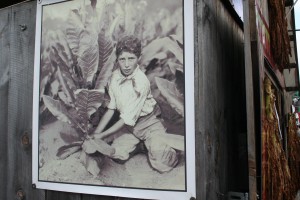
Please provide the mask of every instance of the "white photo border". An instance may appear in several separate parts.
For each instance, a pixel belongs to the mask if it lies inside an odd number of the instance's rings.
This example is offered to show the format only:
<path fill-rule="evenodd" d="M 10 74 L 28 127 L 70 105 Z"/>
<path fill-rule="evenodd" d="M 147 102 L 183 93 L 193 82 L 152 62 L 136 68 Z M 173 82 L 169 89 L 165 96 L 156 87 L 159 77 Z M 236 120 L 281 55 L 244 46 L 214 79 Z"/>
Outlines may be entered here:
<path fill-rule="evenodd" d="M 41 181 L 38 179 L 39 163 L 39 148 L 38 144 L 39 122 L 39 102 L 40 80 L 40 59 L 42 21 L 42 6 L 55 3 L 63 2 L 66 0 L 38 0 L 37 3 L 36 26 L 34 74 L 33 111 L 33 136 L 32 143 L 33 147 L 32 156 L 32 183 L 36 188 L 50 190 L 68 192 L 89 194 L 125 197 L 130 198 L 157 199 L 165 200 L 176 199 L 188 200 L 192 197 L 196 198 L 196 178 L 195 145 L 195 136 L 194 85 L 194 19 L 193 14 L 194 10 L 193 5 L 193 0 L 182 0 L 184 5 L 184 55 L 185 77 L 185 128 L 186 132 L 185 136 L 186 156 L 186 191 L 167 191 L 148 189 L 139 189 L 123 188 L 104 186 L 84 185 L 80 184 L 58 183 Z"/>

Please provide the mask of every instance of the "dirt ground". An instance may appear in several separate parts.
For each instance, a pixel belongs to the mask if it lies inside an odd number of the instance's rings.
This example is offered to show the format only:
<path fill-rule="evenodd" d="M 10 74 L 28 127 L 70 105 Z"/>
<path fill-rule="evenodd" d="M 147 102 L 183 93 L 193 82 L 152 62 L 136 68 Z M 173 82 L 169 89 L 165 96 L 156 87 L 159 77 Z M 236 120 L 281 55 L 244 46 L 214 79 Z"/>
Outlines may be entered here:
<path fill-rule="evenodd" d="M 39 181 L 48 181 L 70 183 L 74 183 L 96 185 L 101 185 L 121 187 L 158 189 L 175 190 L 185 190 L 185 165 L 184 161 L 181 161 L 176 168 L 169 172 L 162 174 L 152 169 L 149 164 L 147 159 L 147 155 L 143 154 L 137 154 L 124 164 L 119 164 L 106 157 L 105 163 L 102 167 L 100 173 L 96 176 L 91 175 L 80 161 L 80 152 L 75 153 L 63 160 L 61 160 L 56 157 L 57 149 L 66 143 L 61 139 L 60 132 L 65 132 L 72 131 L 72 129 L 68 124 L 56 121 L 42 127 L 39 136 Z"/>

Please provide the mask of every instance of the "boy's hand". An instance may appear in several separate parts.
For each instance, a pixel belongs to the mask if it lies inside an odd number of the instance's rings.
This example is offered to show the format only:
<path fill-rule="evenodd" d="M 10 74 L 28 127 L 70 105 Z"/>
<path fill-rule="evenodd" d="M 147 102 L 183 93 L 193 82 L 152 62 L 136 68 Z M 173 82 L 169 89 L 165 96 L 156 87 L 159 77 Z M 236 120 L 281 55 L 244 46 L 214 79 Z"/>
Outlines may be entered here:
<path fill-rule="evenodd" d="M 90 134 L 86 135 L 86 139 L 88 140 L 93 139 L 95 138 L 94 134 L 88 135 Z"/>
<path fill-rule="evenodd" d="M 101 133 L 96 133 L 98 134 L 94 134 L 93 137 L 93 138 L 98 139 L 103 139 L 104 137 L 105 136 Z"/>

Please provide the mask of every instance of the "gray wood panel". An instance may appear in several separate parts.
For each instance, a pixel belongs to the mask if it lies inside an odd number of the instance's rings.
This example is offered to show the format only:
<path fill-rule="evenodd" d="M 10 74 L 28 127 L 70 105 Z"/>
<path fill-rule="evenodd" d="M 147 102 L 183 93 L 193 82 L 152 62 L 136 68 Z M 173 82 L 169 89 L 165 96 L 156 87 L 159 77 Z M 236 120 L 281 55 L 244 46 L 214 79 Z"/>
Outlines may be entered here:
<path fill-rule="evenodd" d="M 237 146 L 230 144 L 238 144 L 237 139 L 239 135 L 245 140 L 246 135 L 241 133 L 246 132 L 246 127 L 245 116 L 246 114 L 244 86 L 244 69 L 243 32 L 226 9 L 221 1 L 211 1 L 201 0 L 196 2 L 197 16 L 195 24 L 197 28 L 195 50 L 196 48 L 195 82 L 196 94 L 195 98 L 196 102 L 196 124 L 197 190 L 197 199 L 205 199 L 209 200 L 220 199 L 225 199 L 226 195 L 229 190 L 237 190 L 234 184 L 235 181 L 240 181 L 236 173 L 233 169 L 228 168 L 234 164 L 239 164 L 237 160 L 234 160 Z M 247 167 L 247 160 L 244 161 L 244 167 Z M 246 145 L 239 147 L 245 149 Z M 243 186 L 247 188 L 248 182 Z"/>
<path fill-rule="evenodd" d="M 245 109 L 244 105 L 240 103 L 243 99 L 243 80 L 244 76 L 243 65 L 243 32 L 236 24 L 220 0 L 200 0 L 194 1 L 195 9 L 195 91 L 196 127 L 196 160 L 197 182 L 197 199 L 215 200 L 225 195 L 230 188 L 228 185 L 230 176 L 235 172 L 228 169 L 228 152 L 232 150 L 229 144 L 235 144 L 230 140 L 244 130 L 242 124 L 243 113 L 236 112 Z M 0 31 L 7 23 L 9 27 L 6 32 L 0 32 L 0 48 L 1 55 L 0 72 L 0 84 L 4 79 L 4 85 L 0 85 L 1 111 L 0 115 L 2 132 L 7 143 L 0 147 L 0 169 L 7 172 L 0 175 L 0 185 L 4 185 L 5 189 L 0 190 L 0 199 L 15 199 L 18 191 L 21 189 L 26 198 L 32 200 L 126 200 L 130 198 L 109 197 L 39 190 L 31 188 L 31 146 L 22 146 L 22 138 L 25 132 L 31 141 L 32 103 L 32 94 L 35 24 L 36 1 L 24 3 L 0 11 Z M 21 29 L 20 25 L 27 25 L 26 31 Z M 2 75 L 9 71 L 9 78 Z M 7 49 L 1 48 L 3 46 L 11 46 Z M 2 113 L 2 108 L 9 108 Z"/>
<path fill-rule="evenodd" d="M 117 197 L 103 196 L 87 195 L 82 195 L 82 200 L 129 200 L 129 198 L 121 198 Z"/>
<path fill-rule="evenodd" d="M 32 189 L 32 170 L 31 165 L 32 161 L 31 150 L 31 138 L 32 116 L 33 75 L 34 61 L 35 20 L 36 6 L 36 2 L 30 2 L 17 5 L 11 8 L 11 25 L 9 41 L 11 45 L 10 58 L 10 76 L 8 100 L 8 128 L 7 151 L 8 155 L 7 170 L 7 184 L 7 199 L 14 199 L 18 196 L 24 196 L 28 199 L 33 200 L 40 200 L 44 199 L 44 192 L 40 190 L 36 190 Z M 26 29 L 22 30 L 20 25 L 25 25 Z M 22 144 L 22 139 L 24 139 L 25 145 Z M 25 138 L 23 137 L 26 132 Z"/>
<path fill-rule="evenodd" d="M 245 28 L 244 32 L 245 42 L 245 55 L 247 55 L 245 58 L 245 70 L 246 77 L 245 79 L 246 83 L 247 115 L 247 130 L 248 152 L 249 174 L 249 199 L 256 199 L 257 187 L 256 182 L 257 184 L 256 177 L 256 150 L 255 137 L 254 104 L 253 79 L 252 67 L 260 67 L 256 63 L 252 63 L 253 55 L 252 56 L 252 42 L 257 40 L 255 12 L 255 0 L 244 1 L 243 7 L 244 5 L 244 22 Z M 253 50 L 253 52 L 257 52 L 257 48 Z"/>
<path fill-rule="evenodd" d="M 8 95 L 9 79 L 10 59 L 9 61 L 10 55 L 10 44 L 8 39 L 9 37 L 10 25 L 11 17 L 10 19 L 11 9 L 9 8 L 0 11 L 0 69 L 0 135 L 1 139 L 0 152 L 0 171 L 3 173 L 0 173 L 0 185 L 5 187 L 7 180 L 6 174 L 7 168 L 7 140 L 8 136 L 7 132 L 8 126 L 7 128 L 8 116 Z M 0 189 L 0 199 L 6 199 L 6 189 Z"/>
<path fill-rule="evenodd" d="M 80 194 L 68 193 L 64 192 L 50 191 L 46 191 L 46 196 L 45 200 L 80 200 L 82 199 Z"/>

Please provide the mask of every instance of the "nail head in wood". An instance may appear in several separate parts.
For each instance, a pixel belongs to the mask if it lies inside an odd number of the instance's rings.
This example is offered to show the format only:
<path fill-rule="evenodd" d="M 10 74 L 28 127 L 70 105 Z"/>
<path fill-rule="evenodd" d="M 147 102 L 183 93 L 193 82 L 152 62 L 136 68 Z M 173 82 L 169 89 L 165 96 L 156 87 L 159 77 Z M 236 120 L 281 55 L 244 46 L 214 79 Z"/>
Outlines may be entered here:
<path fill-rule="evenodd" d="M 32 184 L 32 188 L 35 189 L 36 189 L 36 184 Z"/>
<path fill-rule="evenodd" d="M 22 190 L 18 190 L 17 193 L 17 199 L 20 200 L 24 200 L 25 198 L 25 192 Z"/>
<path fill-rule="evenodd" d="M 190 200 L 196 200 L 196 198 L 195 197 L 191 197 Z"/>
<path fill-rule="evenodd" d="M 30 145 L 30 141 L 28 132 L 25 132 L 22 137 L 21 141 L 23 146 L 25 147 L 29 147 Z"/>
<path fill-rule="evenodd" d="M 21 31 L 25 31 L 27 28 L 28 27 L 24 24 L 20 25 L 19 24 Z"/>

